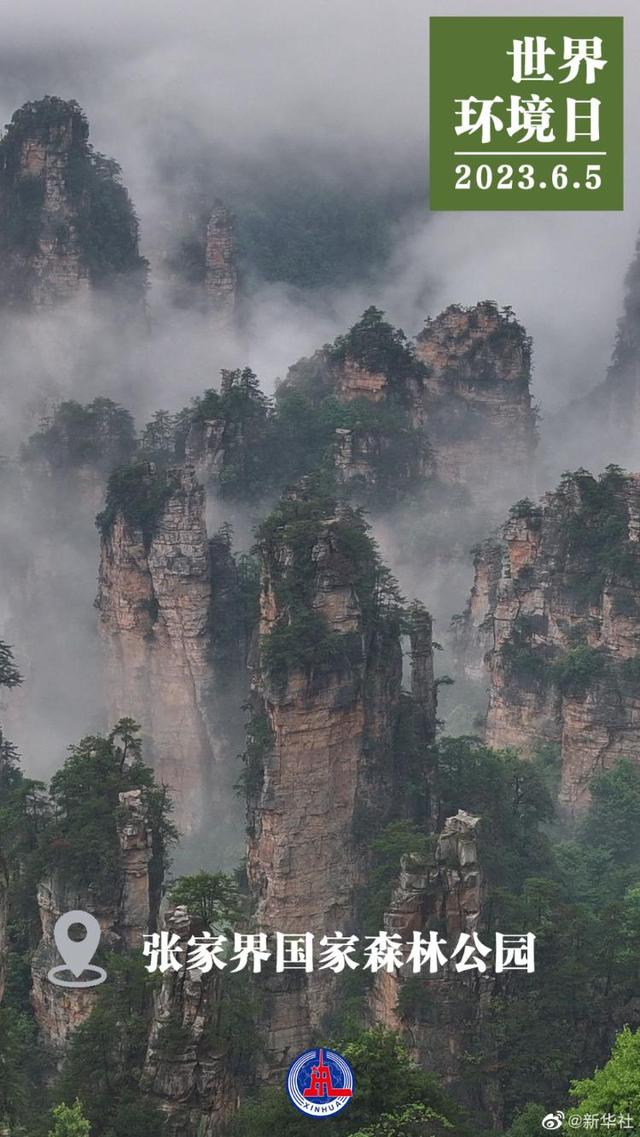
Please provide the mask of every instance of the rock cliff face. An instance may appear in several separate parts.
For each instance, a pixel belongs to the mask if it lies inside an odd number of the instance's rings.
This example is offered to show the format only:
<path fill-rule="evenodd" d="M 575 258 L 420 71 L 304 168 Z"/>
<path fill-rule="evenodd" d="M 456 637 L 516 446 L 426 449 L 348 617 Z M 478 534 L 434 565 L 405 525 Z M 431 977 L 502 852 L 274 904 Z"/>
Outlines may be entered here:
<path fill-rule="evenodd" d="M 464 1076 L 464 1054 L 474 1049 L 493 984 L 492 976 L 474 973 L 471 982 L 467 974 L 455 972 L 453 964 L 447 963 L 435 974 L 412 975 L 410 968 L 392 974 L 383 971 L 376 973 L 370 999 L 373 1017 L 391 1029 L 403 1031 L 418 1063 L 437 1074 L 455 1097 L 471 1109 L 493 1115 L 493 1089 L 485 1085 L 480 1096 Z M 408 942 L 416 930 L 424 936 L 434 929 L 451 950 L 461 933 L 480 932 L 486 888 L 479 849 L 479 818 L 460 809 L 455 816 L 449 817 L 435 840 L 433 853 L 423 860 L 413 855 L 403 857 L 400 875 L 384 920 L 385 929 Z"/>
<path fill-rule="evenodd" d="M 636 684 L 640 671 L 640 544 L 640 479 L 611 468 L 597 481 L 584 471 L 565 477 L 558 491 L 546 495 L 538 508 L 525 500 L 514 507 L 498 545 L 494 540 L 477 551 L 475 586 L 460 631 L 461 654 L 477 674 L 479 649 L 485 645 L 490 687 L 486 732 L 490 745 L 515 747 L 529 755 L 545 741 L 558 749 L 561 772 L 560 798 L 570 811 L 584 805 L 589 778 L 623 755 L 640 761 L 640 711 Z"/>
<path fill-rule="evenodd" d="M 608 429 L 616 443 L 616 454 L 622 454 L 621 461 L 637 459 L 636 439 L 640 420 L 640 388 L 639 377 L 640 355 L 640 239 L 636 245 L 636 252 L 625 279 L 625 293 L 623 311 L 618 323 L 611 363 L 604 383 L 593 392 L 585 403 L 585 409 L 590 402 L 597 416 L 598 429 Z"/>
<path fill-rule="evenodd" d="M 197 1132 L 200 1137 L 217 1137 L 222 1127 L 237 1106 L 238 1083 L 220 1027 L 223 999 L 220 973 L 215 971 L 187 970 L 186 963 L 182 971 L 166 973 L 156 998 L 141 1088 L 165 1115 L 168 1137 L 188 1137 Z M 176 934 L 185 950 L 189 937 L 202 935 L 203 928 L 199 921 L 190 917 L 183 907 L 168 910 L 162 925 L 171 935 Z"/>
<path fill-rule="evenodd" d="M 531 341 L 508 308 L 501 310 L 489 300 L 469 308 L 454 305 L 427 322 L 413 344 L 384 321 L 378 309 L 369 309 L 347 335 L 291 368 L 283 387 L 301 390 L 313 398 L 333 394 L 343 403 L 365 400 L 375 405 L 383 415 L 374 434 L 364 426 L 336 431 L 336 467 L 340 483 L 349 490 L 363 485 L 379 489 L 398 462 L 397 451 L 385 468 L 385 455 L 392 446 L 394 434 L 390 417 L 385 432 L 384 411 L 403 409 L 414 437 L 404 439 L 403 482 L 415 489 L 421 476 L 435 476 L 443 486 L 465 490 L 470 501 L 495 513 L 495 499 L 506 479 L 523 492 L 531 486 L 537 433 L 529 386 L 531 375 Z"/>
<path fill-rule="evenodd" d="M 232 216 L 222 203 L 216 203 L 207 226 L 205 245 L 205 269 L 204 286 L 212 311 L 221 324 L 228 327 L 232 326 L 236 304 L 238 279 L 234 256 L 233 225 Z"/>
<path fill-rule="evenodd" d="M 234 217 L 221 201 L 216 201 L 212 209 L 199 200 L 184 212 L 180 228 L 180 235 L 176 247 L 165 255 L 165 264 L 172 300 L 180 308 L 194 308 L 211 317 L 216 330 L 226 332 L 233 330 L 238 300 L 238 276 L 234 235 Z"/>
<path fill-rule="evenodd" d="M 204 508 L 204 492 L 189 466 L 172 472 L 170 492 L 159 508 L 152 533 L 146 533 L 117 509 L 102 533 L 98 601 L 100 628 L 105 647 L 109 713 L 111 720 L 130 715 L 142 725 L 146 750 L 158 779 L 169 786 L 176 801 L 176 822 L 183 831 L 196 828 L 202 819 L 205 800 L 216 800 L 216 766 L 220 758 L 211 717 L 213 677 L 210 656 L 211 643 L 209 616 L 212 584 Z M 147 476 L 152 480 L 156 475 L 151 467 Z"/>
<path fill-rule="evenodd" d="M 208 486 L 218 486 L 225 461 L 225 452 L 229 445 L 225 423 L 222 419 L 197 420 L 191 424 L 185 443 L 185 456 L 188 463 L 194 466 L 199 481 Z"/>
<path fill-rule="evenodd" d="M 16 115 L 0 148 L 2 152 L 2 169 L 1 220 L 4 242 L 10 244 L 9 233 L 17 218 L 22 222 L 22 242 L 13 241 L 11 268 L 16 275 L 13 283 L 8 272 L 4 289 L 15 289 L 14 297 L 26 300 L 34 307 L 47 306 L 89 289 L 89 271 L 82 259 L 77 228 L 77 210 L 69 194 L 67 181 L 73 154 L 86 143 L 87 127 L 80 108 L 74 103 L 63 104 L 61 100 L 50 107 L 52 114 L 38 115 L 35 104 L 29 104 Z"/>
<path fill-rule="evenodd" d="M 256 712 L 262 719 L 262 745 L 247 776 L 250 793 L 248 870 L 261 926 L 268 931 L 312 932 L 315 936 L 356 931 L 358 896 L 366 878 L 368 840 L 390 817 L 400 789 L 399 759 L 394 752 L 394 735 L 400 711 L 401 657 L 398 626 L 375 603 L 365 584 L 369 552 L 358 517 L 344 507 L 328 513 L 296 500 L 285 503 L 285 510 L 262 536 L 261 652 L 255 675 Z M 329 971 L 310 974 L 289 973 L 287 986 L 274 981 L 268 1027 L 271 1058 L 276 1067 L 306 1044 L 331 1004 L 333 990 Z M 296 635 L 302 640 L 315 625 L 317 639 L 304 664 L 299 654 L 291 657 L 285 672 L 277 669 L 277 647 Z M 433 684 L 428 692 L 430 660 L 421 657 L 416 666 L 424 692 L 420 706 L 429 718 L 427 730 L 433 735 Z M 430 648 L 428 616 L 418 635 L 417 650 Z"/>
<path fill-rule="evenodd" d="M 424 420 L 434 454 L 437 474 L 443 482 L 467 486 L 473 499 L 485 505 L 491 503 L 492 494 L 507 478 L 526 488 L 529 482 L 536 439 L 535 419 L 529 387 L 531 370 L 531 342 L 509 309 L 499 310 L 494 303 L 486 301 L 469 308 L 452 305 L 437 317 L 428 320 L 416 339 L 417 356 L 428 367 L 424 385 Z"/>
<path fill-rule="evenodd" d="M 88 1018 L 95 1003 L 96 989 L 66 989 L 53 985 L 47 978 L 49 970 L 61 963 L 53 937 L 54 926 L 59 916 L 76 908 L 92 913 L 101 925 L 102 943 L 112 950 L 141 950 L 144 935 L 156 925 L 158 899 L 150 871 L 152 852 L 152 836 L 146 824 L 139 789 L 119 795 L 122 814 L 118 824 L 121 858 L 121 871 L 113 896 L 96 896 L 88 889 L 80 889 L 58 874 L 39 884 L 37 900 L 42 930 L 42 938 L 32 958 L 32 998 L 35 1016 L 48 1058 L 54 1062 L 63 1056 L 68 1041 L 74 1029 Z"/>
<path fill-rule="evenodd" d="M 92 285 L 107 283 L 131 273 L 135 277 L 138 297 L 142 296 L 146 264 L 139 255 L 136 218 L 115 164 L 94 153 L 88 144 L 88 123 L 78 103 L 49 96 L 39 101 L 25 104 L 13 117 L 0 144 L 0 249 L 3 257 L 0 273 L 0 300 L 4 306 L 23 305 L 37 310 L 88 292 Z M 117 238 L 104 243 L 101 237 L 107 198 L 111 223 L 118 227 Z"/>

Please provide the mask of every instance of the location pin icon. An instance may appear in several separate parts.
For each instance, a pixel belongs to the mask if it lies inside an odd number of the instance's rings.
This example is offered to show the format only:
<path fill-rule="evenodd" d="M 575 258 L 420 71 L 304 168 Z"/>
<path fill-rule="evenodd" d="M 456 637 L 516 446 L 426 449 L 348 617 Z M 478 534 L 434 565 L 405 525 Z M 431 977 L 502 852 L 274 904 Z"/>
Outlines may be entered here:
<path fill-rule="evenodd" d="M 67 967 L 77 979 L 89 967 L 99 945 L 101 932 L 99 923 L 93 915 L 81 910 L 74 910 L 61 915 L 57 921 L 54 930 L 54 940 L 59 953 Z M 72 940 L 69 935 L 69 928 L 74 925 L 82 925 L 86 931 L 85 937 L 79 941 Z"/>

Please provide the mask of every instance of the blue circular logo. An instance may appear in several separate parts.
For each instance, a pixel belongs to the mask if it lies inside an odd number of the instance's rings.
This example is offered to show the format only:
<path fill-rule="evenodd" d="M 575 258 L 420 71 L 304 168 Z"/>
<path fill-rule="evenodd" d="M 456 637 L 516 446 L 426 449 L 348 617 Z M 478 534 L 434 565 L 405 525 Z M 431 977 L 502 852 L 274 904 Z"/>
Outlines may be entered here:
<path fill-rule="evenodd" d="M 292 1103 L 299 1111 L 308 1116 L 317 1117 L 333 1116 L 343 1110 L 352 1099 L 355 1083 L 353 1071 L 350 1065 L 340 1054 L 326 1048 L 320 1048 L 307 1051 L 294 1060 L 289 1069 L 286 1082 L 287 1092 Z"/>

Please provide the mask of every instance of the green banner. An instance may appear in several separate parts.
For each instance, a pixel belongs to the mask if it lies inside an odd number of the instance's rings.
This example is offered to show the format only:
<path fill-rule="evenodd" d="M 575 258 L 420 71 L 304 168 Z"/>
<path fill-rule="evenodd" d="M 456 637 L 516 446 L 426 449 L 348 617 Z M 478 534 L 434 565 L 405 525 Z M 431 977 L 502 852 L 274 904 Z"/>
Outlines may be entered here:
<path fill-rule="evenodd" d="M 430 204 L 432 210 L 621 210 L 623 206 L 623 21 L 621 17 L 433 17 L 430 21 Z"/>

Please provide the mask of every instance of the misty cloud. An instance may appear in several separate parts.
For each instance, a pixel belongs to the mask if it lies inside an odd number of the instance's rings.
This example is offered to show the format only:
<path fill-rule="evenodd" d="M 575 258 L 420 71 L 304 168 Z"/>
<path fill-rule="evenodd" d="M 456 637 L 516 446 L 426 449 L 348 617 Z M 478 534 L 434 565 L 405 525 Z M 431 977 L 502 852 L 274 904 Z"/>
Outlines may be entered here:
<path fill-rule="evenodd" d="M 0 110 L 5 122 L 21 103 L 51 93 L 78 100 L 88 115 L 93 145 L 119 162 L 140 218 L 143 250 L 153 266 L 148 323 L 125 329 L 106 303 L 76 302 L 55 313 L 10 318 L 2 328 L 4 393 L 0 453 L 12 454 L 55 400 L 72 396 L 83 402 L 107 394 L 132 409 L 140 427 L 158 406 L 174 411 L 216 382 L 220 367 L 251 365 L 268 392 L 292 362 L 344 331 L 370 303 L 378 305 L 411 336 L 445 305 L 489 298 L 511 306 L 534 339 L 534 395 L 549 419 L 557 407 L 601 380 L 609 358 L 628 264 L 640 218 L 636 187 L 640 174 L 634 118 L 638 92 L 635 68 L 628 67 L 626 159 L 628 208 L 621 214 L 506 213 L 429 215 L 427 207 L 427 42 L 429 14 L 450 14 L 445 3 L 426 7 L 421 0 L 332 0 L 249 2 L 130 3 L 69 0 L 45 8 L 39 0 L 28 0 L 4 15 L 0 59 Z M 229 208 L 260 195 L 266 178 L 273 188 L 302 178 L 356 196 L 377 187 L 413 187 L 414 200 L 392 221 L 394 244 L 388 264 L 344 286 L 302 289 L 283 282 L 253 281 L 238 334 L 222 335 L 205 315 L 171 307 L 161 273 L 163 259 L 193 195 L 223 191 Z M 70 566 L 60 554 L 56 642 L 68 644 L 61 667 L 71 666 L 75 643 L 89 652 L 98 539 L 88 512 Z M 100 711 L 100 690 L 83 688 L 82 705 L 57 706 L 56 746 L 82 733 Z M 450 567 L 425 587 L 414 565 L 397 565 L 408 586 L 439 608 L 461 608 L 465 595 L 452 596 Z M 13 500 L 5 518 L 3 539 L 38 544 L 39 537 Z M 527 13 L 529 6 L 497 5 L 475 0 L 455 10 L 474 15 Z M 632 58 L 639 34 L 627 1 L 626 52 Z M 60 662 L 49 653 L 40 663 L 43 689 Z M 602 14 L 597 4 L 571 1 L 561 11 Z M 29 739 L 42 756 L 48 743 L 41 733 Z M 454 578 L 462 594 L 467 569 Z M 29 644 L 38 643 L 37 629 L 29 629 Z M 40 552 L 56 560 L 50 547 Z"/>

